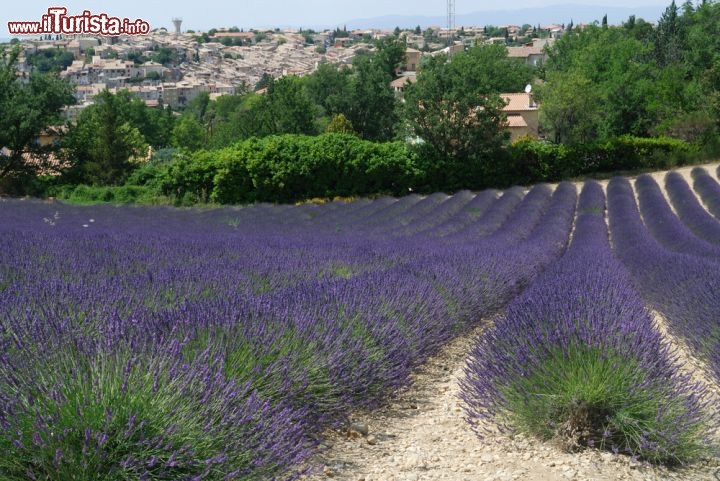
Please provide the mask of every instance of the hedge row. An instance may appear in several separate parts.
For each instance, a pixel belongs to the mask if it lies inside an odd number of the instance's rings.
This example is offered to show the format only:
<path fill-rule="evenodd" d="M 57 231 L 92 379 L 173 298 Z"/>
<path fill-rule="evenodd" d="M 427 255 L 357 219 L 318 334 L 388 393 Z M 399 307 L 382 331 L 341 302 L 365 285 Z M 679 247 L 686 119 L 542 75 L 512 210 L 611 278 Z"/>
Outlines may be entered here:
<path fill-rule="evenodd" d="M 411 190 L 422 193 L 466 189 L 477 190 L 555 181 L 605 172 L 671 168 L 697 159 L 702 155 L 696 146 L 675 139 L 622 137 L 598 144 L 569 146 L 524 138 L 487 158 L 479 158 L 462 162 L 455 159 L 435 159 L 427 154 L 427 149 L 414 148 L 402 142 L 378 143 L 362 140 L 349 134 L 329 133 L 318 136 L 284 135 L 249 139 L 220 150 L 159 152 L 152 161 L 133 172 L 125 186 L 113 187 L 61 186 L 46 189 L 46 193 L 76 202 L 155 203 L 173 202 L 178 205 L 191 205 L 199 203 L 238 204 L 258 202 L 294 202 L 308 199 L 381 195 L 405 195 Z"/>
<path fill-rule="evenodd" d="M 557 181 L 590 174 L 607 173 L 652 169 L 668 169 L 689 163 L 701 156 L 700 149 L 695 145 L 676 139 L 664 137 L 652 138 L 642 138 L 630 136 L 621 136 L 603 142 L 571 146 L 540 141 L 529 138 L 523 138 L 513 143 L 509 150 L 510 164 L 502 175 L 512 175 L 515 183 L 532 183 L 544 181 Z"/>
<path fill-rule="evenodd" d="M 253 138 L 220 150 L 179 153 L 159 177 L 158 187 L 162 193 L 180 199 L 190 196 L 204 202 L 231 204 L 263 201 L 272 202 L 291 202 L 308 198 L 380 194 L 401 195 L 413 187 L 420 175 L 415 158 L 403 142 L 377 143 L 362 140 L 352 135 L 340 134 L 326 134 L 315 137 L 288 135 Z"/>

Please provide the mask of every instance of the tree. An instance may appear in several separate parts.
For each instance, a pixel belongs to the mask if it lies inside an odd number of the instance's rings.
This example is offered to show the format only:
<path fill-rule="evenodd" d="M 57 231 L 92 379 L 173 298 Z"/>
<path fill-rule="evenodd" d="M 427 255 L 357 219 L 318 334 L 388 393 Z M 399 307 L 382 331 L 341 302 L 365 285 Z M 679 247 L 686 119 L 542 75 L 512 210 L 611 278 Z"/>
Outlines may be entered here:
<path fill-rule="evenodd" d="M 22 192 L 24 182 L 31 176 L 36 175 L 46 167 L 49 154 L 54 146 L 42 147 L 36 141 L 42 131 L 60 122 L 60 111 L 64 106 L 74 103 L 73 90 L 69 83 L 53 76 L 41 74 L 31 74 L 28 83 L 23 82 L 17 74 L 17 60 L 21 50 L 18 45 L 10 50 L 0 47 L 0 113 L 0 148 L 7 149 L 0 152 L 0 182 L 7 188 Z"/>
<path fill-rule="evenodd" d="M 598 136 L 599 113 L 597 105 L 601 100 L 599 93 L 590 80 L 579 72 L 562 73 L 553 71 L 548 74 L 547 82 L 540 87 L 536 93 L 541 103 L 541 124 L 554 142 L 559 143 L 577 144 L 596 140 Z"/>
<path fill-rule="evenodd" d="M 183 115 L 175 125 L 172 132 L 172 146 L 180 148 L 184 148 L 192 151 L 200 149 L 206 145 L 206 131 L 202 124 L 192 115 Z"/>
<path fill-rule="evenodd" d="M 259 81 L 256 84 L 254 90 L 256 91 L 261 90 L 268 87 L 274 80 L 274 77 L 270 74 L 266 72 L 264 72 L 261 77 Z"/>
<path fill-rule="evenodd" d="M 673 0 L 670 6 L 667 7 L 658 22 L 655 39 L 656 55 L 659 66 L 665 66 L 674 63 L 682 61 L 682 53 L 685 48 L 686 33 L 682 19 L 679 15 L 679 10 L 674 0 Z"/>
<path fill-rule="evenodd" d="M 121 184 L 136 164 L 147 156 L 148 146 L 138 128 L 131 124 L 124 105 L 125 97 L 115 95 L 106 90 L 95 96 L 95 104 L 85 109 L 79 116 L 76 124 L 70 128 L 65 140 L 65 145 L 72 167 L 67 174 L 69 180 L 97 185 Z"/>
<path fill-rule="evenodd" d="M 230 95 L 222 96 L 210 103 L 208 116 L 212 116 L 212 121 L 209 125 L 209 140 L 211 147 L 216 148 L 225 147 L 243 139 L 266 136 L 272 134 L 272 127 L 269 122 L 269 117 L 267 111 L 267 99 L 264 95 L 251 92 L 244 95 Z"/>
<path fill-rule="evenodd" d="M 383 70 L 393 79 L 396 74 L 396 70 L 402 65 L 405 60 L 406 45 L 404 41 L 396 37 L 390 37 L 377 41 L 377 50 L 374 55 L 374 62 L 378 63 Z"/>
<path fill-rule="evenodd" d="M 483 170 L 494 160 L 508 136 L 504 128 L 503 101 L 497 93 L 504 90 L 504 82 L 514 77 L 515 64 L 500 61 L 495 52 L 496 47 L 478 47 L 475 51 L 459 53 L 450 57 L 443 55 L 432 57 L 423 66 L 423 70 L 416 83 L 408 86 L 405 91 L 404 118 L 409 128 L 409 135 L 419 138 L 422 157 L 429 164 L 424 167 L 439 184 L 455 188 L 479 185 Z M 503 79 L 503 84 L 496 83 L 495 77 Z M 500 71 L 504 65 L 508 72 Z"/>
<path fill-rule="evenodd" d="M 302 78 L 295 76 L 286 76 L 272 82 L 268 87 L 264 106 L 267 122 L 270 127 L 270 134 L 302 134 L 311 135 L 317 133 L 315 122 L 317 109 L 306 88 Z"/>
<path fill-rule="evenodd" d="M 324 62 L 319 65 L 316 71 L 312 74 L 306 77 L 306 86 L 309 94 L 314 103 L 322 108 L 321 115 L 331 117 L 337 114 L 347 112 L 349 105 L 351 96 L 349 79 L 352 74 L 351 70 L 345 67 L 339 67 L 335 64 Z"/>
<path fill-rule="evenodd" d="M 351 122 L 341 113 L 333 116 L 331 121 L 325 131 L 326 133 L 357 134 L 354 130 Z"/>
<path fill-rule="evenodd" d="M 353 66 L 353 71 L 349 81 L 349 105 L 345 114 L 361 137 L 367 140 L 384 141 L 393 139 L 395 132 L 395 127 L 398 121 L 395 107 L 396 103 L 395 95 L 390 85 L 393 77 L 387 73 L 389 63 L 384 60 L 378 61 L 374 54 L 356 57 Z"/>
<path fill-rule="evenodd" d="M 509 58 L 505 46 L 497 44 L 475 46 L 466 52 L 454 54 L 447 67 L 457 77 L 455 81 L 459 90 L 463 89 L 469 92 L 493 93 L 508 92 L 521 92 L 533 77 L 533 69 L 524 62 Z"/>

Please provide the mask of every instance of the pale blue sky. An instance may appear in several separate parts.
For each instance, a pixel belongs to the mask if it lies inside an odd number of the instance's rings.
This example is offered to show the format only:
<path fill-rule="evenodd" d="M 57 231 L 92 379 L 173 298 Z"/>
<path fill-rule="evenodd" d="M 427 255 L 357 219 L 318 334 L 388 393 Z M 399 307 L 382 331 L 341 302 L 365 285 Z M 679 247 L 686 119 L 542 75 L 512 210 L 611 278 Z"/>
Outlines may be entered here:
<path fill-rule="evenodd" d="M 50 0 L 11 0 L 4 3 L 0 15 L 0 37 L 8 37 L 7 21 L 39 21 L 49 7 L 62 6 L 67 8 L 70 15 L 79 15 L 86 9 L 95 14 L 106 13 L 111 16 L 126 17 L 132 20 L 140 18 L 150 23 L 151 28 L 162 27 L 171 28 L 171 17 L 183 17 L 183 29 L 205 30 L 220 26 L 237 26 L 245 29 L 263 27 L 289 27 L 342 26 L 344 22 L 354 19 L 393 15 L 445 16 L 447 0 L 300 0 L 296 1 L 278 0 L 253 0 L 237 1 L 209 0 L 179 0 L 172 2 L 161 2 L 150 0 L 126 0 L 109 2 L 69 0 L 62 1 Z M 574 4 L 633 7 L 648 6 L 666 7 L 671 0 L 515 0 L 511 2 L 504 0 L 456 0 L 456 14 L 461 14 L 489 10 L 508 10 L 570 3 Z"/>

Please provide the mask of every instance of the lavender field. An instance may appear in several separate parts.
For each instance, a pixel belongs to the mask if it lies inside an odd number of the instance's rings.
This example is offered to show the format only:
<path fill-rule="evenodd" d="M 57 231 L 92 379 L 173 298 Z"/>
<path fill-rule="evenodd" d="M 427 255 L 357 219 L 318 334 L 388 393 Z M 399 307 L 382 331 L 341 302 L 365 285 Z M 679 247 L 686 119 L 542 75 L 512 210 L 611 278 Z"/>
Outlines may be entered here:
<path fill-rule="evenodd" d="M 705 391 L 680 372 L 671 345 L 654 327 L 650 306 L 666 316 L 672 336 L 685 340 L 696 355 L 720 376 L 720 330 L 717 325 L 720 246 L 719 191 L 715 173 L 697 169 L 692 186 L 680 175 L 667 176 L 668 200 L 652 178 L 612 179 L 606 189 L 594 182 L 491 191 L 311 204 L 199 210 L 158 207 L 77 206 L 29 200 L 0 199 L 0 456 L 0 478 L 11 480 L 101 479 L 106 480 L 293 479 L 302 473 L 325 428 L 344 424 L 352 411 L 378 407 L 409 381 L 410 372 L 449 341 L 498 316 L 470 354 L 463 390 L 468 418 L 482 439 L 482 421 L 546 438 L 563 437 L 570 448 L 593 447 L 621 452 L 657 463 L 685 463 L 709 455 L 706 439 L 715 426 Z"/>

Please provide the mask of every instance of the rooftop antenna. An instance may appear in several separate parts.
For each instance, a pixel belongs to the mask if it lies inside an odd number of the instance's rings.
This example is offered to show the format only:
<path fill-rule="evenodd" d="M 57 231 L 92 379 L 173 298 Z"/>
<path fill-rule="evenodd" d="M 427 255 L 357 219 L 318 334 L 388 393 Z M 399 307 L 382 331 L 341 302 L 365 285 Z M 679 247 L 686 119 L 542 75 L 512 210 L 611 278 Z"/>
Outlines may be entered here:
<path fill-rule="evenodd" d="M 447 0 L 447 36 L 448 46 L 452 46 L 453 42 L 455 26 L 455 0 Z"/>
<path fill-rule="evenodd" d="M 181 34 L 181 30 L 182 18 L 176 17 L 172 19 L 172 23 L 174 24 L 175 28 L 175 36 L 179 36 Z"/>
<path fill-rule="evenodd" d="M 537 107 L 537 106 L 534 101 L 532 94 L 532 86 L 531 84 L 527 84 L 525 88 L 525 93 L 528 94 L 528 102 L 529 102 L 528 106 L 529 108 L 533 108 Z"/>

